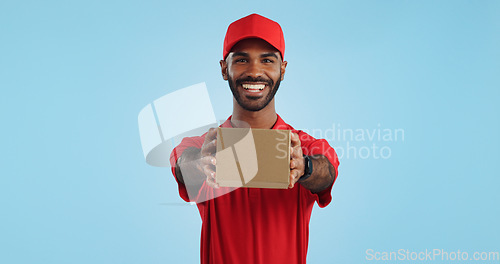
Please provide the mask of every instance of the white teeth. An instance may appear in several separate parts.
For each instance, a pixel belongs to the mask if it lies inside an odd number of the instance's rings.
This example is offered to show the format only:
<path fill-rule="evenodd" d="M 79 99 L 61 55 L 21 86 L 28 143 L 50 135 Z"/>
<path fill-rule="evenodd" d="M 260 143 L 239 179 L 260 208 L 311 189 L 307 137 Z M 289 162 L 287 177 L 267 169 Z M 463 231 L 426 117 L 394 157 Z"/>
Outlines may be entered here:
<path fill-rule="evenodd" d="M 251 89 L 255 89 L 262 90 L 265 88 L 265 84 L 242 84 L 242 87 L 247 90 Z"/>

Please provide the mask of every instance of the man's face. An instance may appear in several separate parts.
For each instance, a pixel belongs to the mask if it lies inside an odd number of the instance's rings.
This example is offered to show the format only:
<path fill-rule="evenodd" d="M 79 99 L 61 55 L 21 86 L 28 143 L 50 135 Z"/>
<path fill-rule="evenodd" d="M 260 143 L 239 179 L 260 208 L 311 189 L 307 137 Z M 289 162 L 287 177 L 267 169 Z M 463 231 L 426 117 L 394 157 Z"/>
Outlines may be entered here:
<path fill-rule="evenodd" d="M 273 99 L 283 78 L 287 62 L 282 62 L 280 53 L 272 45 L 261 39 L 246 39 L 239 42 L 234 46 L 225 61 L 221 61 L 221 68 L 224 79 L 229 81 L 228 82 L 234 97 L 239 105 L 244 109 L 250 111 L 259 111 L 266 107 Z"/>

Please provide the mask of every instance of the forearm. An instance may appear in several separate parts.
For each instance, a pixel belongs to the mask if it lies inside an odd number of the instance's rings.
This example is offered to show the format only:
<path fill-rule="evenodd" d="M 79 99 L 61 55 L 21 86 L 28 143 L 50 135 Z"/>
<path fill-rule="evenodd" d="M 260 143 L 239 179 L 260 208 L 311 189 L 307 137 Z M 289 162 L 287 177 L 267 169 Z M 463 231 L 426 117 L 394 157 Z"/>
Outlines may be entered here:
<path fill-rule="evenodd" d="M 201 157 L 200 149 L 193 147 L 191 147 L 184 150 L 182 154 L 178 159 L 175 165 L 175 175 L 178 181 L 186 185 L 195 186 L 201 186 L 206 177 L 204 175 L 198 163 Z"/>
<path fill-rule="evenodd" d="M 313 193 L 318 193 L 324 190 L 328 187 L 333 184 L 334 180 L 335 180 L 336 174 L 335 170 L 333 166 L 329 161 L 328 158 L 323 155 L 314 155 L 310 157 L 313 164 L 313 172 L 310 177 L 302 181 L 301 180 L 297 181 L 304 187 L 308 189 Z"/>

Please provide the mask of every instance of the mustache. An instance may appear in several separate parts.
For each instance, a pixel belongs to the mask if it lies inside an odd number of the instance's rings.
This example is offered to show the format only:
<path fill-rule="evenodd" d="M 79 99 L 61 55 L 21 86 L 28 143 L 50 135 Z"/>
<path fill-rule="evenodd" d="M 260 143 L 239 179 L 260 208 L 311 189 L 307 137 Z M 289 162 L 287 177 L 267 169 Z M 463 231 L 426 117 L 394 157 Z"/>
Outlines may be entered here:
<path fill-rule="evenodd" d="M 244 77 L 246 78 L 241 78 L 236 80 L 235 83 L 238 85 L 242 84 L 244 82 L 259 82 L 269 84 L 267 85 L 271 86 L 273 85 L 273 81 L 269 79 L 267 79 L 260 77 L 255 78 L 249 77 Z"/>

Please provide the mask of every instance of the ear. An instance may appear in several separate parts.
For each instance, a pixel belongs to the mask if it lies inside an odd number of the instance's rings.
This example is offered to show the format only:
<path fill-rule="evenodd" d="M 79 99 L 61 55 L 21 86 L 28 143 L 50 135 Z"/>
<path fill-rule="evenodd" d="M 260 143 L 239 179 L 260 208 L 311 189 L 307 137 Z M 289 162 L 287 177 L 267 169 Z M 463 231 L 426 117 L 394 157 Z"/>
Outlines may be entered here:
<path fill-rule="evenodd" d="M 287 61 L 283 61 L 280 66 L 281 70 L 281 80 L 285 79 L 284 78 L 284 76 L 287 64 Z"/>
<path fill-rule="evenodd" d="M 221 71 L 223 78 L 223 79 L 227 81 L 228 79 L 227 66 L 227 62 L 224 60 L 220 60 Z"/>

